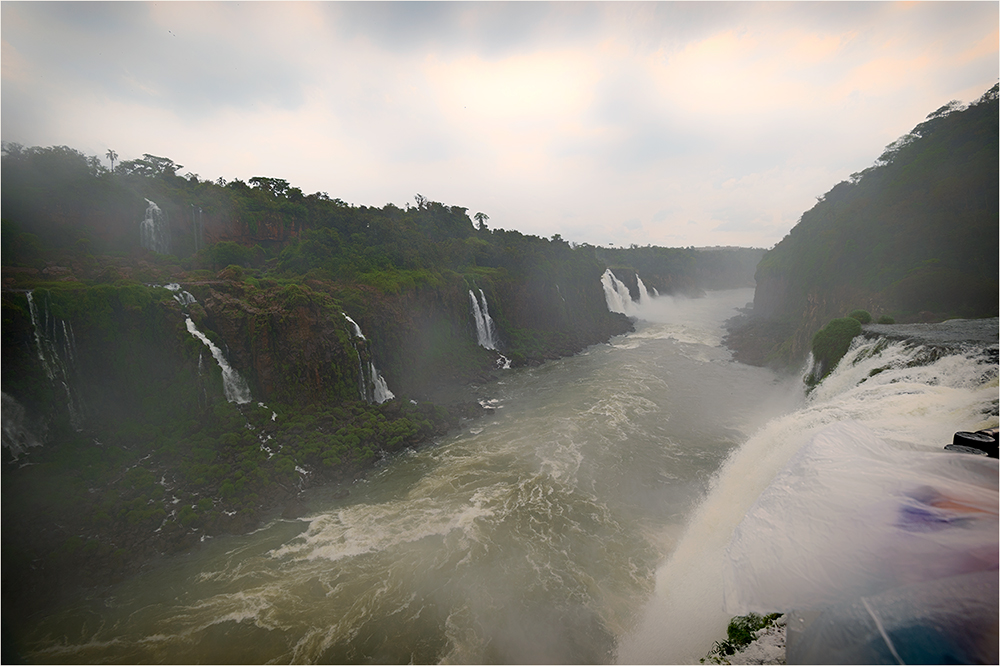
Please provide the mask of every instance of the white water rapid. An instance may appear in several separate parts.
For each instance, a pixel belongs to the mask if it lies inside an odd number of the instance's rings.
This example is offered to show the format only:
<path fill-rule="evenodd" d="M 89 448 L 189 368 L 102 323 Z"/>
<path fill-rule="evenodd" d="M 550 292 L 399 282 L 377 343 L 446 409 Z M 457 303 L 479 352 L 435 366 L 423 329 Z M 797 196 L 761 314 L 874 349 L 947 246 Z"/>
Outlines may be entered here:
<path fill-rule="evenodd" d="M 222 371 L 224 393 L 227 401 L 242 404 L 248 403 L 252 400 L 249 387 L 241 375 L 231 367 L 220 349 L 198 329 L 190 317 L 185 316 L 185 323 L 188 331 L 207 346 Z"/>
<path fill-rule="evenodd" d="M 812 435 L 828 425 L 853 419 L 903 447 L 939 452 L 954 432 L 996 425 L 996 364 L 954 353 L 923 364 L 898 343 L 860 344 L 827 380 L 806 399 L 801 379 L 735 363 L 721 344 L 723 322 L 752 298 L 752 288 L 712 293 L 701 299 L 655 297 L 628 304 L 637 320 L 635 332 L 540 367 L 513 369 L 499 381 L 470 391 L 470 397 L 499 409 L 429 446 L 391 458 L 343 495 L 340 487 L 312 488 L 301 495 L 310 512 L 299 520 L 272 519 L 251 535 L 214 537 L 184 556 L 166 558 L 119 585 L 95 592 L 42 619 L 24 645 L 28 659 L 44 662 L 184 662 L 633 663 L 695 663 L 727 634 L 722 583 L 726 546 L 740 520 L 777 472 Z"/>
<path fill-rule="evenodd" d="M 146 199 L 148 205 L 143 219 L 140 223 L 140 243 L 143 248 L 166 255 L 170 250 L 170 237 L 166 219 L 162 211 L 155 202 Z"/>

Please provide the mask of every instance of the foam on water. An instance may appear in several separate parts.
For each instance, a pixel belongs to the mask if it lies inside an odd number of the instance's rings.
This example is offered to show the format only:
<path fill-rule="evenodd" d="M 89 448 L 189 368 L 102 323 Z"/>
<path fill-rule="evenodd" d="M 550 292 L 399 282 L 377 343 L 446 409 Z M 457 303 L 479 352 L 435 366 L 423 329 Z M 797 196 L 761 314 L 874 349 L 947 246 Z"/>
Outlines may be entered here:
<path fill-rule="evenodd" d="M 312 512 L 300 520 L 274 520 L 253 534 L 208 539 L 198 550 L 149 570 L 85 607 L 41 622 L 30 653 L 44 662 L 62 642 L 64 660 L 149 662 L 262 661 L 285 662 L 605 662 L 613 659 L 616 639 L 629 631 L 653 590 L 657 564 L 677 543 L 679 531 L 713 473 L 741 438 L 750 416 L 762 418 L 767 396 L 786 390 L 769 371 L 727 362 L 728 352 L 656 334 L 657 323 L 639 320 L 636 334 L 588 349 L 587 353 L 534 368 L 516 369 L 469 397 L 502 409 L 428 447 L 392 458 L 350 488 L 349 499 L 322 488 L 308 489 L 302 499 Z M 677 301 L 676 318 L 709 317 L 716 327 L 748 298 L 745 291 Z M 701 349 L 710 363 L 682 353 Z"/>
<path fill-rule="evenodd" d="M 618 659 L 621 663 L 692 662 L 705 655 L 714 641 L 725 637 L 725 628 L 731 614 L 724 609 L 722 579 L 720 574 L 731 535 L 752 504 L 794 454 L 826 426 L 847 421 L 857 421 L 885 439 L 915 449 L 942 449 L 956 430 L 974 430 L 996 424 L 997 383 L 996 366 L 980 356 L 949 355 L 926 365 L 917 365 L 924 351 L 899 343 L 858 339 L 832 374 L 811 394 L 802 409 L 770 421 L 730 456 L 713 480 L 710 492 L 689 521 L 685 535 L 656 574 L 656 590 L 640 623 L 619 644 Z"/>

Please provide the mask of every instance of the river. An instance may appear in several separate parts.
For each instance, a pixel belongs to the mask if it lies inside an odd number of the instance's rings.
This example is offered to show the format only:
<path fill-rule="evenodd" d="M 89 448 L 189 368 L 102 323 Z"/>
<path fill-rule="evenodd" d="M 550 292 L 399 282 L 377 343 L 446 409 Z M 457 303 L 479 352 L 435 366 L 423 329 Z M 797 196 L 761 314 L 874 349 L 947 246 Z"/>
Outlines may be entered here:
<path fill-rule="evenodd" d="M 160 561 L 127 582 L 97 592 L 42 620 L 25 642 L 29 659 L 48 662 L 152 663 L 314 662 L 517 663 L 697 662 L 725 632 L 728 616 L 721 605 L 721 557 L 727 538 L 753 500 L 809 434 L 838 419 L 858 419 L 915 446 L 946 445 L 955 429 L 973 429 L 996 400 L 996 377 L 963 381 L 975 362 L 923 388 L 907 385 L 907 402 L 887 378 L 884 397 L 851 395 L 860 379 L 836 376 L 806 399 L 801 379 L 735 363 L 721 344 L 723 322 L 754 297 L 752 288 L 714 292 L 698 299 L 660 297 L 637 306 L 636 331 L 570 358 L 506 372 L 500 382 L 475 389 L 475 396 L 496 411 L 431 445 L 389 459 L 339 500 L 335 488 L 311 488 L 303 498 L 310 511 L 298 520 L 272 519 L 253 534 L 206 539 L 194 552 Z"/>

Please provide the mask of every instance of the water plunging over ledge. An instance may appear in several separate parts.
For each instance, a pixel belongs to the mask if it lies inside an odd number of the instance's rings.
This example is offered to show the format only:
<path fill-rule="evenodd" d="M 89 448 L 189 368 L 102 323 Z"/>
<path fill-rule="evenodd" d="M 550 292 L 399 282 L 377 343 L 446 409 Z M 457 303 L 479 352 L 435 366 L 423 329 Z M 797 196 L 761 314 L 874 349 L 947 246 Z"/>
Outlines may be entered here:
<path fill-rule="evenodd" d="M 26 645 L 29 658 L 41 661 L 459 662 L 468 663 L 697 662 L 724 633 L 729 617 L 721 602 L 722 551 L 747 508 L 803 440 L 826 425 L 848 417 L 915 449 L 941 448 L 955 429 L 975 429 L 996 404 L 996 373 L 977 359 L 951 355 L 937 359 L 932 366 L 905 367 L 906 352 L 890 343 L 878 354 L 838 369 L 806 399 L 801 380 L 733 362 L 721 343 L 723 322 L 751 298 L 752 289 L 710 293 L 704 299 L 654 297 L 632 306 L 637 331 L 541 367 L 515 369 L 469 396 L 498 407 L 494 414 L 421 449 L 395 457 L 352 487 L 349 499 L 326 487 L 305 491 L 306 515 L 293 521 L 275 517 L 254 534 L 214 538 L 182 557 L 169 558 L 120 585 L 82 600 L 41 621 Z"/>

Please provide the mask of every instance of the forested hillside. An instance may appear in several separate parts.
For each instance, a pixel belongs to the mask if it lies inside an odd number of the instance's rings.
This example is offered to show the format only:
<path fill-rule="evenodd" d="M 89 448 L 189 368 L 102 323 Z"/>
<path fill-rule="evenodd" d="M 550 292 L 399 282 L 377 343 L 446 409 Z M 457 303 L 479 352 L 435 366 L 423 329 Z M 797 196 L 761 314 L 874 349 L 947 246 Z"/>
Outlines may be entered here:
<path fill-rule="evenodd" d="M 28 148 L 6 144 L 2 160 L 4 596 L 9 608 L 23 608 L 86 583 L 122 575 L 158 553 L 190 547 L 205 535 L 250 529 L 269 511 L 297 511 L 294 498 L 309 484 L 350 481 L 391 453 L 429 440 L 482 411 L 471 389 L 513 367 L 570 354 L 632 328 L 626 317 L 608 312 L 599 278 L 605 269 L 591 248 L 488 227 L 484 213 L 473 223 L 465 209 L 417 197 L 413 206 L 355 207 L 319 192 L 308 196 L 282 179 L 257 177 L 245 182 L 181 177 L 173 160 L 150 155 L 116 164 L 114 171 L 68 147 Z"/>
<path fill-rule="evenodd" d="M 931 114 L 908 134 L 889 146 L 873 166 L 855 174 L 826 193 L 779 244 L 765 254 L 757 269 L 753 316 L 733 330 L 728 341 L 742 360 L 759 363 L 799 363 L 807 356 L 812 335 L 828 321 L 859 307 L 901 323 L 996 316 L 998 308 L 998 90 L 996 86 L 967 108 L 952 102 Z"/>

